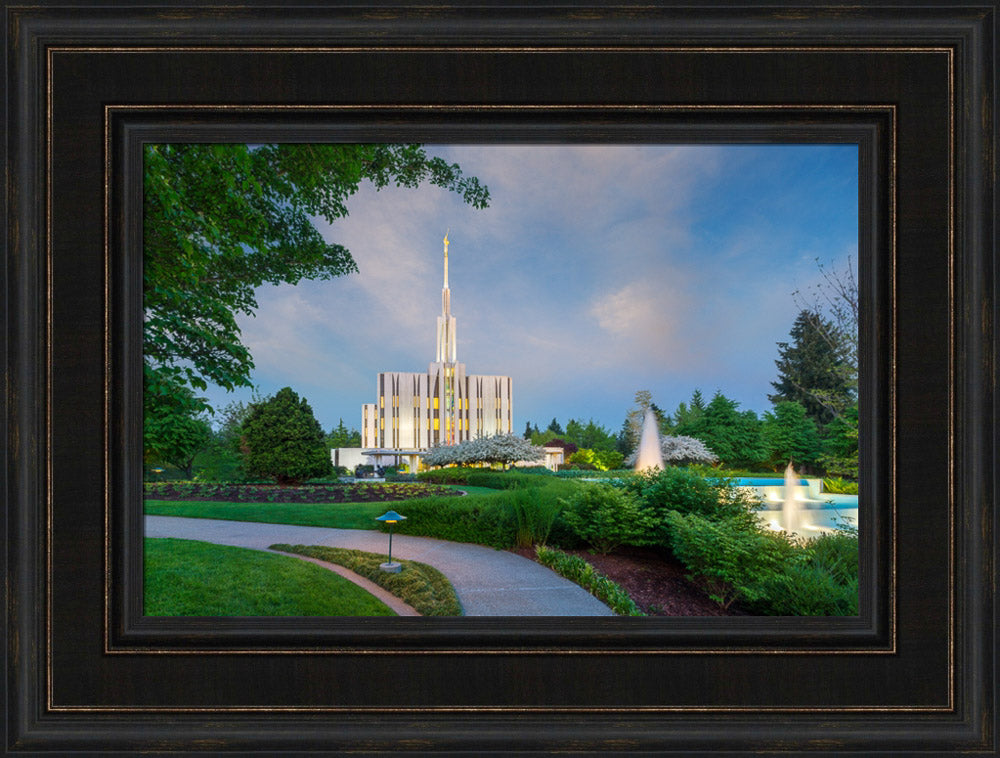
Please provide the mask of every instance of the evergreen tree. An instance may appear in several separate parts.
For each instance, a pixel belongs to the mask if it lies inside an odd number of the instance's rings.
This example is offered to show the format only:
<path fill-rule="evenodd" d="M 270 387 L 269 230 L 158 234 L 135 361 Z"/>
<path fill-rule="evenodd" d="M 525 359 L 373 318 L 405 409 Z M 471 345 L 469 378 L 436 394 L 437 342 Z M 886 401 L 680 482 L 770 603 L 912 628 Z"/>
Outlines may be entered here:
<path fill-rule="evenodd" d="M 772 412 L 765 412 L 762 425 L 762 435 L 766 450 L 769 464 L 777 470 L 783 468 L 790 461 L 810 467 L 815 465 L 822 451 L 820 436 L 814 421 L 806 415 L 806 410 L 800 403 L 784 401 L 776 404 Z"/>
<path fill-rule="evenodd" d="M 824 430 L 823 443 L 824 453 L 819 458 L 819 463 L 832 475 L 857 479 L 859 466 L 858 427 L 858 405 L 854 404 L 846 409 L 842 416 L 834 419 Z"/>
<path fill-rule="evenodd" d="M 341 417 L 337 426 L 330 433 L 326 438 L 326 445 L 330 448 L 339 448 L 348 447 L 350 432 L 344 423 Z"/>
<path fill-rule="evenodd" d="M 815 312 L 804 310 L 799 313 L 790 332 L 791 342 L 777 342 L 780 358 L 774 362 L 778 369 L 778 380 L 772 383 L 776 393 L 768 396 L 772 403 L 797 402 L 803 405 L 808 416 L 824 427 L 852 402 L 854 392 L 849 367 L 845 363 L 842 354 L 830 340 L 829 335 L 835 333 L 835 326 Z"/>
<path fill-rule="evenodd" d="M 272 398 L 254 405 L 242 427 L 242 445 L 244 456 L 243 467 L 251 476 L 272 477 L 280 484 L 296 483 L 306 479 L 331 474 L 332 464 L 321 427 L 306 399 L 301 398 L 289 387 L 284 387 Z"/>
<path fill-rule="evenodd" d="M 546 431 L 551 431 L 558 435 L 563 435 L 564 431 L 555 417 L 554 416 L 552 420 L 548 426 Z"/>
<path fill-rule="evenodd" d="M 717 391 L 700 416 L 677 433 L 701 440 L 716 454 L 723 464 L 737 468 L 753 468 L 761 464 L 767 457 L 761 433 L 761 422 L 753 411 L 739 412 L 737 402 L 724 396 L 721 391 Z"/>
<path fill-rule="evenodd" d="M 532 435 L 532 426 L 530 421 L 527 421 L 525 430 L 523 435 L 523 439 L 530 440 Z"/>
<path fill-rule="evenodd" d="M 696 428 L 696 424 L 703 414 L 705 410 L 705 404 L 703 396 L 700 390 L 696 389 L 693 393 L 689 406 L 682 401 L 673 415 L 672 434 L 685 435 L 690 435 L 692 430 Z"/>

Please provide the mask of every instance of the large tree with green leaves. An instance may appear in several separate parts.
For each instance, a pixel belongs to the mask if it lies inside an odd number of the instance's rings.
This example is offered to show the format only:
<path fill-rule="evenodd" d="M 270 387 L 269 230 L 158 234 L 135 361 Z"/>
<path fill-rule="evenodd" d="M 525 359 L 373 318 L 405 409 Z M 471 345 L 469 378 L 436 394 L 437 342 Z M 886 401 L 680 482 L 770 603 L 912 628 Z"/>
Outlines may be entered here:
<path fill-rule="evenodd" d="M 243 468 L 253 476 L 273 478 L 279 483 L 287 484 L 330 474 L 332 467 L 329 450 L 325 443 L 323 431 L 306 399 L 300 397 L 289 387 L 284 387 L 274 397 L 253 405 L 242 427 Z"/>
<path fill-rule="evenodd" d="M 843 353 L 831 342 L 830 335 L 836 331 L 836 326 L 815 312 L 803 310 L 798 315 L 790 332 L 791 342 L 778 342 L 779 359 L 775 362 L 779 373 L 777 381 L 771 383 L 776 392 L 768 397 L 773 403 L 798 402 L 804 406 L 808 416 L 823 426 L 843 412 L 853 400 L 856 387 L 856 373 L 852 379 L 850 367 L 845 365 Z"/>
<path fill-rule="evenodd" d="M 428 155 L 421 146 L 402 144 L 151 144 L 146 147 L 144 159 L 144 390 L 157 402 L 182 395 L 184 387 L 203 391 L 210 382 L 227 389 L 251 386 L 252 357 L 240 338 L 236 315 L 253 313 L 256 307 L 255 289 L 264 284 L 296 283 L 303 279 L 330 279 L 358 270 L 347 248 L 326 241 L 312 221 L 319 218 L 331 223 L 347 215 L 347 200 L 367 181 L 379 189 L 392 185 L 412 188 L 426 182 L 455 192 L 478 209 L 487 206 L 489 191 L 474 178 L 464 177 L 458 166 Z"/>
<path fill-rule="evenodd" d="M 149 463 L 166 463 L 182 471 L 186 479 L 192 479 L 195 457 L 209 446 L 212 439 L 212 430 L 208 421 L 201 412 L 201 405 L 190 390 L 183 388 L 177 395 L 161 398 L 144 397 L 144 462 Z"/>

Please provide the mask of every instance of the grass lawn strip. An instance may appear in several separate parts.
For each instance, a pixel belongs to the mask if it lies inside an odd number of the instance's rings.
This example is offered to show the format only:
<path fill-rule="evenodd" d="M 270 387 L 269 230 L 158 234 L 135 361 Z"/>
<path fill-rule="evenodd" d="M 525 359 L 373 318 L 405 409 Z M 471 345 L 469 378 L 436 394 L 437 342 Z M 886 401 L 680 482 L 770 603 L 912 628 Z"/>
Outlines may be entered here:
<path fill-rule="evenodd" d="M 453 587 L 441 572 L 429 565 L 415 561 L 399 560 L 403 567 L 399 573 L 385 573 L 378 567 L 388 560 L 388 556 L 358 550 L 321 546 L 274 544 L 268 549 L 282 552 L 306 556 L 343 566 L 380 586 L 412 607 L 422 616 L 462 616 L 463 612 Z"/>
<path fill-rule="evenodd" d="M 383 603 L 400 616 L 420 616 L 421 614 L 405 602 L 368 579 L 340 565 L 303 555 L 273 551 L 277 554 L 289 556 L 301 561 L 308 562 L 338 574 L 367 592 Z"/>
<path fill-rule="evenodd" d="M 578 556 L 569 555 L 558 550 L 538 545 L 536 551 L 539 562 L 564 577 L 574 582 L 608 605 L 618 616 L 645 616 L 621 586 L 599 572 L 591 565 Z"/>
<path fill-rule="evenodd" d="M 335 573 L 295 558 L 252 549 L 174 538 L 147 538 L 144 542 L 144 614 L 150 616 L 394 616 L 392 610 L 363 589 Z"/>
<path fill-rule="evenodd" d="M 335 503 L 323 504 L 281 503 L 242 503 L 226 502 L 145 500 L 144 512 L 149 515 L 218 519 L 237 521 L 270 523 L 352 529 L 376 529 L 379 525 L 374 519 L 386 511 L 386 503 Z"/>

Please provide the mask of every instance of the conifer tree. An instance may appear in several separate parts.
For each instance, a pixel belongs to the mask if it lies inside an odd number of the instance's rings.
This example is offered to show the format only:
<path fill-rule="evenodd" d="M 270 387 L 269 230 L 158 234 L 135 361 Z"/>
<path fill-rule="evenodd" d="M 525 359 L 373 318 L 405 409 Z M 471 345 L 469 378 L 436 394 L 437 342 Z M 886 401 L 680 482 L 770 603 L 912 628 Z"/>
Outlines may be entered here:
<path fill-rule="evenodd" d="M 273 478 L 280 484 L 293 484 L 309 478 L 327 475 L 332 472 L 332 465 L 322 429 L 306 399 L 301 398 L 289 387 L 284 387 L 272 398 L 254 405 L 242 428 L 243 465 L 246 472 L 253 476 Z"/>
<path fill-rule="evenodd" d="M 778 380 L 771 383 L 776 392 L 768 396 L 772 403 L 799 402 L 806 410 L 807 415 L 823 427 L 840 414 L 852 401 L 852 387 L 849 369 L 828 336 L 835 331 L 835 326 L 815 312 L 804 310 L 799 313 L 790 332 L 791 342 L 778 342 L 779 359 L 775 361 L 779 373 Z"/>

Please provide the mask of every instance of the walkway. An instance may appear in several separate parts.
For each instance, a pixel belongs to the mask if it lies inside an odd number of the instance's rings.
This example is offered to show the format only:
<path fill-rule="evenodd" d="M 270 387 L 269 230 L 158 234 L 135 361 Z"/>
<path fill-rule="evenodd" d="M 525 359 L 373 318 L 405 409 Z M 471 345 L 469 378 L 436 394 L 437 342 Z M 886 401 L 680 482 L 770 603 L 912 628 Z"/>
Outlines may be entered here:
<path fill-rule="evenodd" d="M 466 616 L 611 616 L 612 611 L 582 588 L 539 564 L 515 554 L 482 546 L 398 534 L 393 536 L 393 557 L 420 561 L 439 569 L 452 583 Z M 385 554 L 388 541 L 387 534 L 373 531 L 160 516 L 145 516 L 145 533 L 146 537 L 175 537 L 264 550 L 276 543 L 333 546 Z"/>

